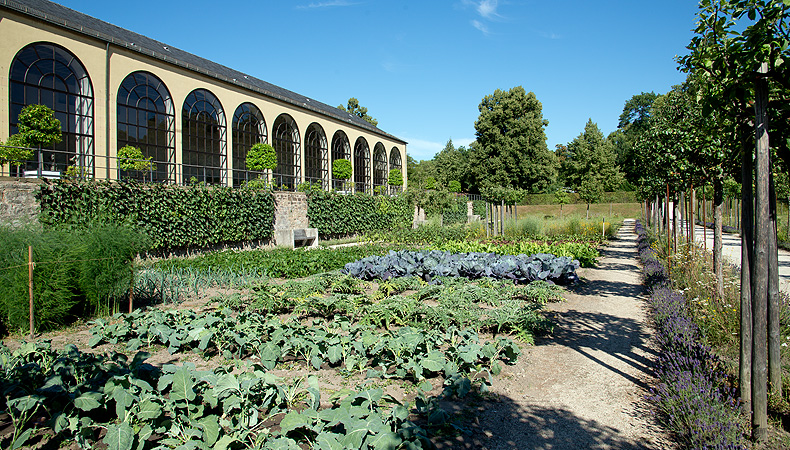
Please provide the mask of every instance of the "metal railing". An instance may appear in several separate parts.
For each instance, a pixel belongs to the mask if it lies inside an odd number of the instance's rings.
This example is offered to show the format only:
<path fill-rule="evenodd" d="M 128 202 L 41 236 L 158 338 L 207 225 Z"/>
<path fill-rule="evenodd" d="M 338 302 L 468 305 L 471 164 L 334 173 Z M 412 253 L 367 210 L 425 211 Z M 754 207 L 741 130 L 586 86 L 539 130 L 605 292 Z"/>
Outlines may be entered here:
<path fill-rule="evenodd" d="M 91 180 L 133 180 L 137 182 L 188 185 L 192 184 L 225 185 L 239 187 L 254 180 L 260 179 L 280 191 L 295 191 L 301 183 L 308 182 L 325 190 L 335 189 L 340 192 L 352 193 L 356 191 L 354 183 L 348 180 L 305 177 L 303 181 L 297 176 L 222 167 L 214 167 L 155 160 L 122 158 L 114 156 L 102 156 L 86 155 L 68 151 L 47 149 L 31 149 L 1 145 L 0 148 L 9 148 L 33 151 L 33 158 L 26 160 L 3 160 L 0 156 L 0 176 L 5 176 L 22 178 Z M 398 186 L 389 186 L 388 194 L 392 195 L 403 190 Z"/>

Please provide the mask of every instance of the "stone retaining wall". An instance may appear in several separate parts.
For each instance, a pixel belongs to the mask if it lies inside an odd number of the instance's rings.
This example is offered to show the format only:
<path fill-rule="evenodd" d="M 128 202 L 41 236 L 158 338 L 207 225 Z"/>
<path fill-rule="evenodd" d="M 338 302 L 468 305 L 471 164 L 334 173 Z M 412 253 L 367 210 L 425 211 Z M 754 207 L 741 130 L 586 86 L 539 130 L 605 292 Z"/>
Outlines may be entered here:
<path fill-rule="evenodd" d="M 30 179 L 6 177 L 0 177 L 0 224 L 4 225 L 9 224 L 13 226 L 19 226 L 37 222 L 37 217 L 40 212 L 40 208 L 35 196 L 41 182 L 37 179 Z"/>

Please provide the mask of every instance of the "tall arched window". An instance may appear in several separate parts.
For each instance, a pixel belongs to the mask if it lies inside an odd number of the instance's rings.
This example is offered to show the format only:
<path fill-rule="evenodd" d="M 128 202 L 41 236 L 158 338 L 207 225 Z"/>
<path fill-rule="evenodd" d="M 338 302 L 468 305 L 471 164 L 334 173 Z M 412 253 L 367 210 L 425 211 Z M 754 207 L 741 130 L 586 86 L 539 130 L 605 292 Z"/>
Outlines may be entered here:
<path fill-rule="evenodd" d="M 289 189 L 295 189 L 296 185 L 300 182 L 300 166 L 301 142 L 298 128 L 292 117 L 286 114 L 281 114 L 275 121 L 273 125 L 272 140 L 272 144 L 276 151 L 278 163 L 277 168 L 274 173 L 274 181 L 277 185 L 285 187 Z"/>
<path fill-rule="evenodd" d="M 36 158 L 44 164 L 40 168 L 37 162 L 30 162 L 24 169 L 33 170 L 39 169 L 56 173 L 64 173 L 68 166 L 74 165 L 92 175 L 94 167 L 94 128 L 93 93 L 90 79 L 83 65 L 71 52 L 56 44 L 40 42 L 28 45 L 18 52 L 11 64 L 9 76 L 9 99 L 10 135 L 18 133 L 17 120 L 22 109 L 27 105 L 40 104 L 47 106 L 55 112 L 55 117 L 60 120 L 62 133 L 62 142 L 36 153 Z"/>
<path fill-rule="evenodd" d="M 332 140 L 331 161 L 333 162 L 338 159 L 345 159 L 351 161 L 351 153 L 350 144 L 347 135 L 342 131 L 339 130 L 335 132 Z M 343 180 L 339 180 L 332 177 L 332 189 L 343 190 Z M 331 164 L 330 169 L 331 171 Z"/>
<path fill-rule="evenodd" d="M 305 140 L 305 180 L 312 183 L 320 183 L 324 189 L 327 178 L 328 170 L 328 149 L 326 136 L 322 127 L 316 123 L 312 123 L 307 129 Z"/>
<path fill-rule="evenodd" d="M 373 155 L 373 180 L 374 192 L 376 192 L 376 188 L 381 187 L 379 186 L 386 188 L 387 184 L 388 167 L 386 150 L 383 144 L 380 142 L 375 145 Z"/>
<path fill-rule="evenodd" d="M 257 143 L 268 143 L 266 124 L 263 116 L 260 110 L 252 103 L 242 103 L 235 111 L 232 124 L 233 144 L 233 155 L 232 159 L 233 171 L 233 186 L 240 186 L 243 182 L 258 177 L 255 173 L 248 172 L 246 165 L 246 161 L 247 153 L 252 146 Z"/>
<path fill-rule="evenodd" d="M 182 139 L 183 183 L 189 183 L 194 179 L 199 182 L 205 182 L 211 184 L 223 184 L 227 181 L 226 122 L 224 111 L 219 101 L 210 91 L 203 89 L 196 89 L 187 96 L 184 102 L 182 114 L 183 118 Z"/>
<path fill-rule="evenodd" d="M 389 163 L 389 169 L 391 170 L 396 169 L 402 172 L 402 164 L 401 153 L 397 147 L 393 147 L 390 152 Z M 402 186 L 390 186 L 391 190 L 398 192 L 402 190 Z"/>
<path fill-rule="evenodd" d="M 355 143 L 354 152 L 354 160 L 353 167 L 355 188 L 357 192 L 367 192 L 370 186 L 370 153 L 367 141 L 360 136 Z"/>
<path fill-rule="evenodd" d="M 139 71 L 131 73 L 124 79 L 119 88 L 117 99 L 117 149 L 127 146 L 138 147 L 146 158 L 152 158 L 154 165 L 151 171 L 143 173 L 135 171 L 123 171 L 121 176 L 161 182 L 175 181 L 175 155 L 174 106 L 168 89 L 160 79 L 151 73 Z"/>

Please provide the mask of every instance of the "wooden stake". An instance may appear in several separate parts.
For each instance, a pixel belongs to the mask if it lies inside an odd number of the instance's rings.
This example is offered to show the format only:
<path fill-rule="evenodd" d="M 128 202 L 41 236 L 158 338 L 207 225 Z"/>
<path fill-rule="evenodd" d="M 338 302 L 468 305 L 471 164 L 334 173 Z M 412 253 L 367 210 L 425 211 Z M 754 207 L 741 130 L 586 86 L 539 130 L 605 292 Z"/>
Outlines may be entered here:
<path fill-rule="evenodd" d="M 28 251 L 29 280 L 29 334 L 30 338 L 34 338 L 34 304 L 33 281 L 33 271 L 34 267 L 32 246 L 28 246 Z"/>

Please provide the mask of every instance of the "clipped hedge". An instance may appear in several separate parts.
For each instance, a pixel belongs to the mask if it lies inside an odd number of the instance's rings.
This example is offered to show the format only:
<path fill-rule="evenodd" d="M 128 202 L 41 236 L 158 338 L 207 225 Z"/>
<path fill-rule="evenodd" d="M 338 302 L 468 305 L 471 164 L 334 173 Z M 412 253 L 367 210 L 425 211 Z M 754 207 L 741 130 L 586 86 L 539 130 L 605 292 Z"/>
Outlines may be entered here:
<path fill-rule="evenodd" d="M 455 203 L 453 206 L 444 210 L 442 216 L 442 225 L 450 225 L 460 223 L 466 223 L 468 219 L 468 213 L 467 200 L 465 196 L 456 197 Z"/>
<path fill-rule="evenodd" d="M 76 182 L 60 180 L 43 184 L 37 195 L 41 208 L 40 221 L 47 227 L 82 228 L 90 223 L 115 224 L 127 224 L 151 236 L 153 249 L 168 249 L 192 247 L 206 247 L 223 244 L 269 239 L 273 235 L 274 201 L 272 193 L 267 190 L 198 185 L 189 187 L 129 182 Z"/>
<path fill-rule="evenodd" d="M 343 236 L 373 231 L 410 227 L 413 217 L 413 207 L 402 194 L 394 197 L 361 193 L 350 195 L 339 194 L 333 191 L 316 191 L 308 193 L 308 218 L 310 227 L 318 229 L 319 235 L 323 238 Z"/>
<path fill-rule="evenodd" d="M 634 203 L 638 202 L 635 191 L 618 191 L 614 192 L 604 192 L 598 203 Z M 531 194 L 525 195 L 524 200 L 518 204 L 527 205 L 542 205 L 557 204 L 555 193 L 545 193 L 543 194 Z M 580 199 L 578 193 L 569 193 L 570 204 L 585 204 L 586 202 Z"/>

